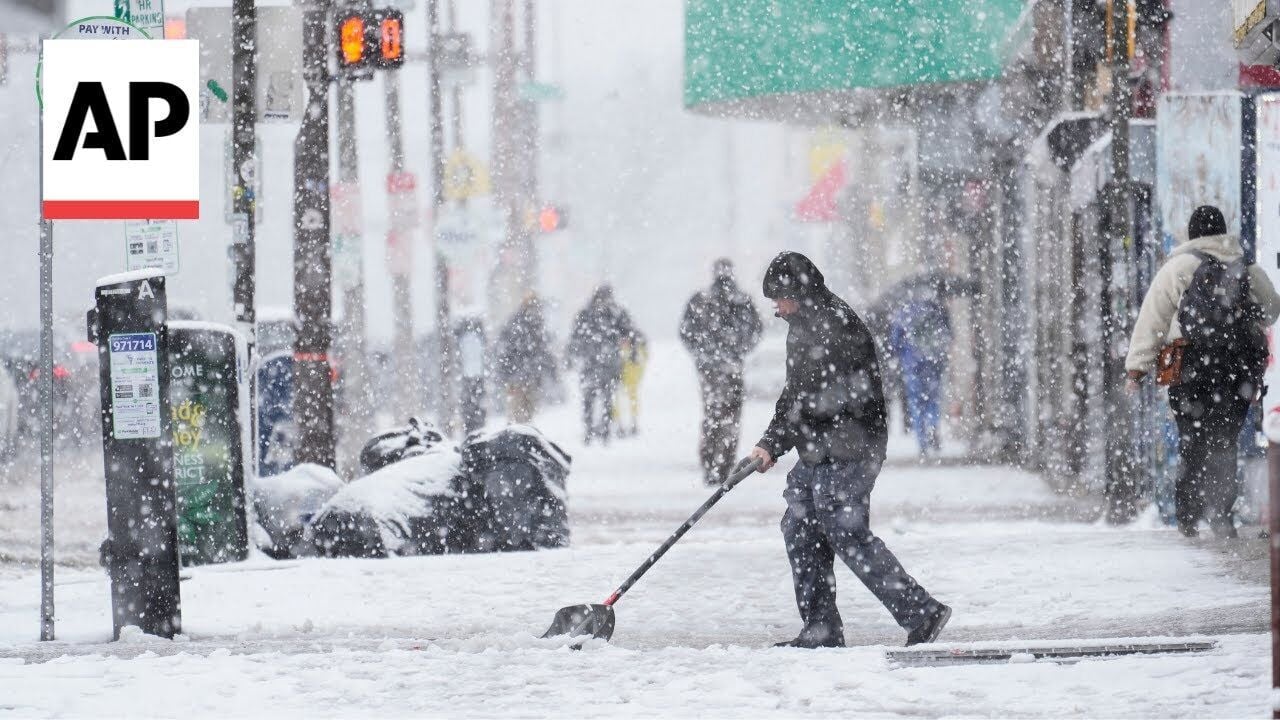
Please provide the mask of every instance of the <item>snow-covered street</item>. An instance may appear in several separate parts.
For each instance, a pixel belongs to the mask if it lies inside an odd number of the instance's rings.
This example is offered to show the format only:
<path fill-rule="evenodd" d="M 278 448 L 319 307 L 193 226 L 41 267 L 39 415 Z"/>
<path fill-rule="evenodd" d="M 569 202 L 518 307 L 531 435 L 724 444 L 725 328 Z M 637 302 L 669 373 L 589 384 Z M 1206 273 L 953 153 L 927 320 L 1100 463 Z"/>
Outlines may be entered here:
<path fill-rule="evenodd" d="M 1204 654 L 938 667 L 896 667 L 883 651 L 901 645 L 906 635 L 845 567 L 837 570 L 849 649 L 808 651 L 769 647 L 793 636 L 799 627 L 779 525 L 783 475 L 794 455 L 769 474 L 753 476 L 736 489 L 619 603 L 617 630 L 611 643 L 594 642 L 580 652 L 538 637 L 561 605 L 600 601 L 710 493 L 700 483 L 696 463 L 697 389 L 688 359 L 673 344 L 656 347 L 643 395 L 642 434 L 610 445 L 582 447 L 575 402 L 551 409 L 540 424 L 576 458 L 569 482 L 574 539 L 570 549 L 520 553 L 363 560 L 252 561 L 183 571 L 183 636 L 174 641 L 134 636 L 112 644 L 107 578 L 97 569 L 62 568 L 57 580 L 58 641 L 38 644 L 38 578 L 33 566 L 0 565 L 0 711 L 18 716 L 701 716 L 793 715 L 923 716 L 1259 716 L 1268 706 L 1267 590 L 1262 581 L 1265 554 L 1256 538 L 1228 546 L 1192 543 L 1148 520 L 1119 529 L 1079 520 L 1090 509 L 1051 493 L 1039 478 L 1007 467 L 916 466 L 905 438 L 891 439 L 891 458 L 876 487 L 872 524 L 913 575 L 956 611 L 941 639 L 944 646 L 1001 641 L 1149 638 L 1218 640 L 1218 648 Z M 743 433 L 749 443 L 765 424 L 771 407 L 749 403 Z"/>

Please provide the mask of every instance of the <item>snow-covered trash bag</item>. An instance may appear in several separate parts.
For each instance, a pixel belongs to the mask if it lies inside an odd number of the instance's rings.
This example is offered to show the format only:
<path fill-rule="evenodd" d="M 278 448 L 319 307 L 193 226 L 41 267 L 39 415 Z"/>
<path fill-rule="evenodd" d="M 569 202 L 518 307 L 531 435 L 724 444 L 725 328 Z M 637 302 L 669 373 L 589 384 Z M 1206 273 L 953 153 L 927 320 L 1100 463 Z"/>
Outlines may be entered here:
<path fill-rule="evenodd" d="M 258 547 L 265 553 L 277 559 L 314 555 L 313 547 L 306 535 L 308 524 L 320 510 L 344 485 L 340 477 L 330 468 L 314 464 L 300 464 L 278 475 L 251 478 L 248 489 L 260 532 L 251 532 Z"/>
<path fill-rule="evenodd" d="M 367 442 L 360 452 L 360 463 L 363 476 L 367 475 L 398 461 L 424 453 L 431 447 L 443 441 L 443 436 L 432 427 L 430 423 L 415 417 L 410 417 L 405 427 L 382 432 Z"/>
<path fill-rule="evenodd" d="M 489 510 L 488 525 L 476 536 L 476 549 L 480 551 L 507 550 L 525 550 L 568 546 L 570 535 L 567 514 L 566 479 L 570 469 L 571 457 L 536 429 L 525 425 L 514 425 L 495 431 L 479 431 L 469 436 L 463 448 L 464 465 L 472 483 L 486 498 Z"/>
<path fill-rule="evenodd" d="M 332 497 L 312 520 L 310 535 L 318 552 L 324 556 L 380 558 L 395 555 L 435 554 L 469 551 L 474 543 L 475 515 L 483 515 L 483 500 L 470 491 L 458 449 L 450 444 L 440 443 L 353 481 Z"/>

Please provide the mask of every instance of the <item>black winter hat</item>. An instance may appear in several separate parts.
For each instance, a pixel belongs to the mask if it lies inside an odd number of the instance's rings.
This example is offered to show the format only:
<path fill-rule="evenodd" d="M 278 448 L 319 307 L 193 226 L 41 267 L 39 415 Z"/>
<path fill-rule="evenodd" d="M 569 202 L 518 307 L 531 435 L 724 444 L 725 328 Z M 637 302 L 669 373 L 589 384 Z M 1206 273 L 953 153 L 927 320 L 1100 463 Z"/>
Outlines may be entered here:
<path fill-rule="evenodd" d="M 817 293 L 825 288 L 823 276 L 814 263 L 808 258 L 800 253 L 785 251 L 776 256 L 770 263 L 763 280 L 763 293 L 766 298 L 773 299 L 785 298 L 796 299 Z"/>
<path fill-rule="evenodd" d="M 1192 240 L 1202 237 L 1222 235 L 1227 233 L 1226 223 L 1223 214 L 1217 207 L 1209 205 L 1202 205 L 1193 212 L 1188 225 L 1188 237 Z"/>

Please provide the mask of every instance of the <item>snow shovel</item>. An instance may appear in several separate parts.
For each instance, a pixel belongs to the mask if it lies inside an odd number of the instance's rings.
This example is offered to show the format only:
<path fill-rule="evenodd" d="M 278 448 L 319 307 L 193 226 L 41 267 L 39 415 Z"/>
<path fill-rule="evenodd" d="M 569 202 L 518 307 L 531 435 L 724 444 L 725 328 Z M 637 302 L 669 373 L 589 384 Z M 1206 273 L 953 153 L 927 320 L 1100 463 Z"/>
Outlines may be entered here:
<path fill-rule="evenodd" d="M 615 617 L 613 606 L 622 596 L 725 495 L 744 479 L 759 468 L 761 463 L 759 459 L 751 460 L 743 458 L 738 467 L 702 505 L 601 604 L 585 604 L 564 607 L 557 612 L 550 627 L 542 637 L 546 638 L 566 635 L 572 638 L 580 637 L 610 639 L 614 631 Z M 573 649 L 580 649 L 581 643 L 573 644 Z"/>

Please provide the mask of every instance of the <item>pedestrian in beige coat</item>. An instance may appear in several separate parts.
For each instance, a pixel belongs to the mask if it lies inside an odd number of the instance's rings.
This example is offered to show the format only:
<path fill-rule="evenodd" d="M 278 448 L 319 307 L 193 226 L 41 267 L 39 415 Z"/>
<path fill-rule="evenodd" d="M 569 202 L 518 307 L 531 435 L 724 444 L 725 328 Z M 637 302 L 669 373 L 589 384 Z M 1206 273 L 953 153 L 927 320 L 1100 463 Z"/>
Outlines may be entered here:
<path fill-rule="evenodd" d="M 1179 429 L 1180 466 L 1175 495 L 1176 514 L 1179 528 L 1186 536 L 1197 536 L 1199 520 L 1206 519 L 1218 537 L 1235 537 L 1232 508 L 1237 497 L 1236 464 L 1239 434 L 1250 406 L 1258 397 L 1267 358 L 1265 331 L 1280 317 L 1280 298 L 1267 275 L 1256 265 L 1247 266 L 1250 302 L 1246 304 L 1248 332 L 1227 350 L 1190 341 L 1182 350 L 1182 379 L 1169 385 L 1169 402 Z M 1241 262 L 1243 253 L 1236 236 L 1228 234 L 1222 213 L 1213 206 L 1202 206 L 1194 212 L 1188 226 L 1188 239 L 1177 246 L 1157 273 L 1145 297 L 1135 324 L 1125 364 L 1131 389 L 1155 368 L 1160 351 L 1185 337 L 1178 318 L 1183 299 L 1202 265 L 1213 260 L 1229 268 Z"/>

